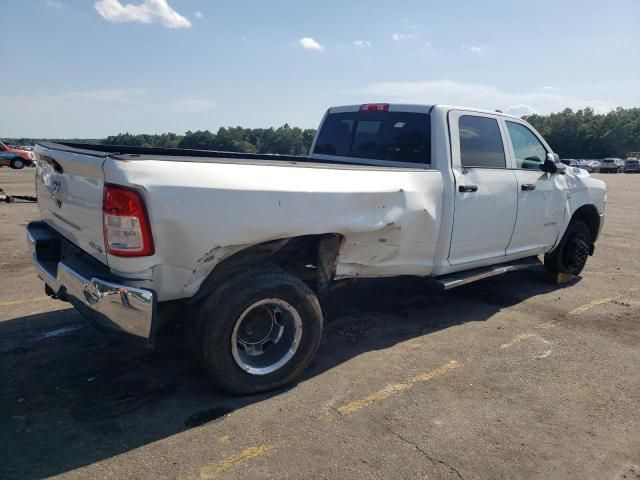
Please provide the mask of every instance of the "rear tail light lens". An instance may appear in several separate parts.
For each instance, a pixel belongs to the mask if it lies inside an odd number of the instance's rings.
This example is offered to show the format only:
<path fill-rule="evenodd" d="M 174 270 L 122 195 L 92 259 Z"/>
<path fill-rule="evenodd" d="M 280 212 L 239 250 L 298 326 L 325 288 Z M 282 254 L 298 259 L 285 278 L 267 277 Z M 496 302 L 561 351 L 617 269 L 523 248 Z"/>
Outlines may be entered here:
<path fill-rule="evenodd" d="M 387 112 L 389 109 L 389 104 L 383 103 L 375 103 L 373 104 L 365 104 L 361 105 L 360 110 L 360 112 Z"/>
<path fill-rule="evenodd" d="M 108 253 L 117 256 L 148 256 L 154 254 L 154 246 L 148 217 L 143 199 L 139 192 L 129 188 L 107 184 L 104 189 L 103 208 L 103 217 L 105 245 Z"/>

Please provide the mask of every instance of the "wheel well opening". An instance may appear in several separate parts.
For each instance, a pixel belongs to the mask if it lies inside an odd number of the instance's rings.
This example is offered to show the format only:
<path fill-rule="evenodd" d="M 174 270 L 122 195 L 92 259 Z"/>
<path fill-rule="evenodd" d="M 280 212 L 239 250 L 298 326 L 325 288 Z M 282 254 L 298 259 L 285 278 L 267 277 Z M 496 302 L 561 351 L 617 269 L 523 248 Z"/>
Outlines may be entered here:
<path fill-rule="evenodd" d="M 600 229 L 600 216 L 597 209 L 594 205 L 583 205 L 573 214 L 573 219 L 578 219 L 584 221 L 588 227 L 590 232 L 591 241 L 593 244 L 596 240 Z"/>
<path fill-rule="evenodd" d="M 320 296 L 325 295 L 328 291 L 333 278 L 335 266 L 339 250 L 343 240 L 342 234 L 326 234 L 308 235 L 279 239 L 251 246 L 234 254 L 217 265 L 202 285 L 198 293 L 193 300 L 203 297 L 239 270 L 267 262 L 274 264 L 304 281 Z"/>

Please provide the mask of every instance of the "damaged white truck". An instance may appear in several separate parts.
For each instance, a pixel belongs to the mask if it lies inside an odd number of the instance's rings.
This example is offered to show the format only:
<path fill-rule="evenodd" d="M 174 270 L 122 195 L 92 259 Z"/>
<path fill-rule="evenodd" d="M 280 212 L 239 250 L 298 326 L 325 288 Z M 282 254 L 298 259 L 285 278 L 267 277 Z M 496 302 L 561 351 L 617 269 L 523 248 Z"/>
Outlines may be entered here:
<path fill-rule="evenodd" d="M 360 277 L 420 276 L 433 278 L 434 285 L 447 289 L 504 272 L 533 266 L 543 257 L 545 267 L 552 272 L 581 273 L 602 227 L 606 195 L 605 184 L 582 170 L 563 166 L 542 137 L 523 120 L 496 112 L 448 106 L 369 104 L 329 108 L 307 157 L 243 154 L 207 151 L 42 143 L 35 148 L 38 161 L 36 184 L 41 220 L 28 224 L 26 236 L 48 295 L 68 301 L 97 324 L 152 343 L 162 324 L 178 317 L 184 322 L 188 345 L 215 384 L 233 394 L 255 393 L 287 384 L 299 378 L 316 353 L 321 339 L 323 316 L 319 301 L 336 280 Z"/>

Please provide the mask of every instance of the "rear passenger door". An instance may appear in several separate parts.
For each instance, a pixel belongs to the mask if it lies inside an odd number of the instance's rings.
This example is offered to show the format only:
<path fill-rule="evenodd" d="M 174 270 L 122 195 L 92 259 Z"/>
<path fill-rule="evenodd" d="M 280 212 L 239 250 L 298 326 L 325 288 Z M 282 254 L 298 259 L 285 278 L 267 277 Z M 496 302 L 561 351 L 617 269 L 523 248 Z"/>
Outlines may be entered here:
<path fill-rule="evenodd" d="M 517 201 L 516 177 L 513 171 L 507 167 L 507 152 L 505 148 L 506 135 L 499 117 L 488 114 L 462 111 L 450 111 L 449 116 L 449 125 L 451 138 L 452 168 L 455 180 L 455 207 L 449 259 L 451 265 L 467 264 L 505 256 L 516 221 Z"/>

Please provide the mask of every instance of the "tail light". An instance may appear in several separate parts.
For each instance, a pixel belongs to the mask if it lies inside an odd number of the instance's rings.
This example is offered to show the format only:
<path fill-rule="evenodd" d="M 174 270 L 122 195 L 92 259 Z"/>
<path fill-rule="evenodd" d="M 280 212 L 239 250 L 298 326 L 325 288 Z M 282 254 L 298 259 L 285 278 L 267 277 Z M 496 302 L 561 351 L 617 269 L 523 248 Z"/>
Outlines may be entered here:
<path fill-rule="evenodd" d="M 373 104 L 365 104 L 361 105 L 360 109 L 360 112 L 387 112 L 389 109 L 389 104 L 383 103 L 375 103 Z"/>
<path fill-rule="evenodd" d="M 124 187 L 105 184 L 103 202 L 103 217 L 105 245 L 108 253 L 117 256 L 148 256 L 154 254 L 154 246 L 148 217 L 143 199 L 138 191 Z"/>

